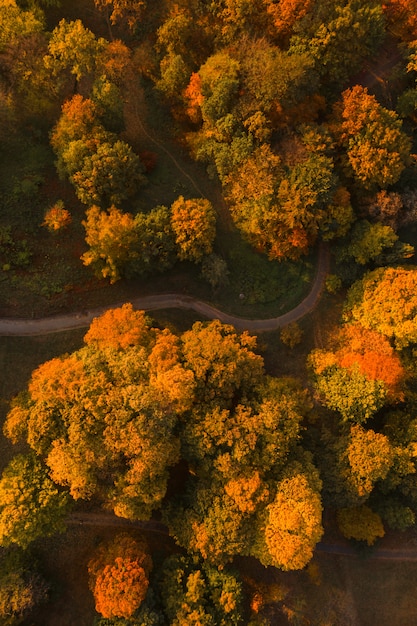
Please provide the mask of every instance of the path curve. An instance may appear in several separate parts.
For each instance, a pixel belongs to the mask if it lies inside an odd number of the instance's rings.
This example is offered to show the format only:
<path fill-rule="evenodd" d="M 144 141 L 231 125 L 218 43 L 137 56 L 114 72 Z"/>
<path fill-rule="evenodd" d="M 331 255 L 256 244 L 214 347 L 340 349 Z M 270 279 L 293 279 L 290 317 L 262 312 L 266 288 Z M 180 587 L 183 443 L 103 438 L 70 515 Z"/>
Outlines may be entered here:
<path fill-rule="evenodd" d="M 321 244 L 315 278 L 309 293 L 301 303 L 290 311 L 278 317 L 267 319 L 246 319 L 228 314 L 205 302 L 197 300 L 190 296 L 172 293 L 153 295 L 134 298 L 129 300 L 136 309 L 148 311 L 171 308 L 190 309 L 209 319 L 217 319 L 224 323 L 233 325 L 239 331 L 246 330 L 257 333 L 275 330 L 299 319 L 314 309 L 321 294 L 326 276 L 329 270 L 330 254 L 327 246 Z M 107 310 L 120 307 L 123 303 L 115 303 L 102 307 L 78 313 L 35 319 L 18 319 L 4 318 L 0 319 L 0 336 L 32 336 L 49 334 L 77 328 L 87 328 L 93 319 L 101 315 Z"/>

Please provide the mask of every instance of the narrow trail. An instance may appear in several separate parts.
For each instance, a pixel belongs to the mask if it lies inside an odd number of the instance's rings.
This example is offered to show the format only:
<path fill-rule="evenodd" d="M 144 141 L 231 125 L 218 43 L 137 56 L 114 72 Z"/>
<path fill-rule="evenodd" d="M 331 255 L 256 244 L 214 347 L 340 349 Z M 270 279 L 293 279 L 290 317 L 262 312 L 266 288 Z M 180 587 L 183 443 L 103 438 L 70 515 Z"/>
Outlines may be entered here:
<path fill-rule="evenodd" d="M 169 293 L 133 298 L 129 300 L 135 308 L 146 311 L 174 308 L 193 310 L 208 319 L 217 319 L 224 323 L 233 325 L 238 331 L 246 330 L 257 333 L 275 330 L 300 319 L 314 309 L 320 297 L 329 268 L 329 251 L 327 247 L 321 245 L 315 278 L 309 293 L 299 305 L 290 311 L 277 317 L 268 319 L 246 319 L 226 313 L 205 302 L 181 294 Z M 16 319 L 6 318 L 0 319 L 0 336 L 32 336 L 49 334 L 77 328 L 87 328 L 93 319 L 100 316 L 107 310 L 120 307 L 125 303 L 121 302 L 82 312 L 37 319 Z"/>
<path fill-rule="evenodd" d="M 298 320 L 313 310 L 319 300 L 330 265 L 330 255 L 328 247 L 322 244 L 320 248 L 316 273 L 310 292 L 300 304 L 285 314 L 269 319 L 247 319 L 232 315 L 218 309 L 210 304 L 185 295 L 174 293 L 169 293 L 133 298 L 129 299 L 136 309 L 150 311 L 171 308 L 190 309 L 208 319 L 217 319 L 224 323 L 232 325 L 239 331 L 247 330 L 254 333 L 272 331 Z M 120 307 L 124 303 L 120 302 L 87 311 L 78 312 L 38 319 L 24 319 L 0 318 L 0 336 L 32 336 L 50 334 L 78 328 L 88 327 L 93 319 L 101 315 L 107 310 Z M 206 197 L 191 175 L 186 172 L 179 162 L 163 144 L 149 133 L 142 122 L 139 109 L 140 93 L 137 97 L 129 98 L 133 105 L 133 114 L 140 131 L 155 145 L 166 153 L 180 173 L 189 180 L 198 194 L 202 197 Z"/>
<path fill-rule="evenodd" d="M 72 526 L 83 526 L 133 528 L 140 529 L 146 532 L 153 533 L 169 537 L 168 528 L 160 522 L 151 520 L 147 521 L 132 521 L 118 517 L 112 513 L 73 513 L 67 518 L 66 523 Z M 370 548 L 366 558 L 370 559 L 417 562 L 417 549 L 386 549 L 382 547 Z M 363 554 L 348 543 L 320 541 L 316 546 L 315 550 L 320 553 L 338 556 L 347 556 L 360 559 L 363 559 Z"/>

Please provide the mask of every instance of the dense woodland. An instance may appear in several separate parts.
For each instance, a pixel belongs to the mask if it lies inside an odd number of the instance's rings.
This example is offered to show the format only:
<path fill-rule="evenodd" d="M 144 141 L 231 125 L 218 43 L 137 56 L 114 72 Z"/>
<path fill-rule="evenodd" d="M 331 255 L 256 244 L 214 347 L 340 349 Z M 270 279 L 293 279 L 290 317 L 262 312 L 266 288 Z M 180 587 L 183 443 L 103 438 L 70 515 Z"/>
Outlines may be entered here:
<path fill-rule="evenodd" d="M 70 0 L 0 0 L 0 168 L 6 181 L 12 155 L 47 163 L 42 173 L 26 165 L 5 189 L 0 205 L 0 271 L 10 290 L 37 260 L 32 242 L 83 239 L 77 262 L 91 277 L 114 286 L 132 278 L 151 281 L 177 267 L 191 267 L 215 294 L 229 283 L 228 259 L 217 235 L 226 222 L 265 263 L 299 263 L 324 245 L 331 251 L 332 268 L 325 282 L 329 304 L 341 313 L 306 355 L 298 376 L 270 372 L 258 346 L 263 340 L 217 321 L 197 322 L 183 332 L 165 328 L 128 303 L 93 320 L 81 348 L 41 364 L 9 408 L 2 430 L 15 451 L 0 480 L 0 623 L 18 625 L 49 599 L 53 585 L 35 567 L 32 550 L 46 537 L 65 531 L 69 513 L 92 510 L 165 527 L 176 549 L 156 560 L 145 540 L 128 532 L 117 532 L 93 552 L 87 568 L 99 626 L 269 625 L 261 592 L 248 593 L 237 563 L 242 556 L 285 571 L 308 569 L 329 515 L 343 537 L 372 547 L 389 530 L 402 531 L 415 525 L 417 512 L 417 420 L 416 416 L 417 280 L 413 243 L 417 217 L 417 176 L 415 134 L 417 119 L 417 4 L 416 0 L 92 0 L 82 9 Z M 158 172 L 158 156 L 134 138 L 127 120 L 137 105 L 142 132 L 148 127 L 138 103 L 144 92 L 166 112 L 171 139 L 207 172 L 208 180 L 222 192 L 217 203 L 200 194 L 172 188 L 171 200 L 142 201 L 153 175 Z M 281 329 L 281 349 L 300 350 L 303 332 L 298 323 Z M 330 616 L 308 616 L 308 624 L 351 624 L 338 606 Z M 280 623 L 301 623 L 299 613 L 286 610 Z"/>

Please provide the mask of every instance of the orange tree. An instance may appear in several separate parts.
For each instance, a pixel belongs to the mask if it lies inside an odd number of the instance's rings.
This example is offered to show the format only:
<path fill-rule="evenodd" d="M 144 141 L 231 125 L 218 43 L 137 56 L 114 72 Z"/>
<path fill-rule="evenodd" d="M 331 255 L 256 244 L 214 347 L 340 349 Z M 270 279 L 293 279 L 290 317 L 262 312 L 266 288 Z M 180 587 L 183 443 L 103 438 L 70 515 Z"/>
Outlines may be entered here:
<path fill-rule="evenodd" d="M 301 446 L 301 422 L 312 410 L 308 394 L 296 381 L 265 377 L 262 357 L 255 352 L 257 339 L 219 322 L 197 323 L 179 338 L 169 331 L 152 328 L 143 313 L 126 306 L 109 311 L 93 322 L 85 337 L 85 346 L 72 354 L 46 362 L 33 372 L 27 391 L 17 398 L 6 420 L 5 433 L 14 441 L 25 441 L 45 463 L 51 489 L 58 485 L 67 489 L 74 499 L 99 500 L 117 515 L 130 519 L 147 519 L 163 505 L 163 518 L 180 545 L 217 564 L 223 564 L 239 554 L 258 555 L 254 547 L 264 540 L 265 517 L 287 476 L 285 467 L 290 463 L 297 475 L 315 475 L 315 468 Z M 130 584 L 144 588 L 145 581 L 132 564 L 125 568 L 129 583 L 124 580 L 123 562 L 115 560 L 96 579 L 98 604 L 103 615 L 108 609 L 119 585 Z M 307 522 L 301 515 L 287 536 L 298 535 L 308 560 L 310 548 L 321 534 L 319 482 L 315 480 L 299 494 L 300 506 L 314 493 L 314 515 Z M 181 458 L 185 464 L 184 487 L 174 499 L 166 493 L 171 470 Z M 300 567 L 299 557 L 278 558 L 262 552 L 263 561 L 290 569 Z M 33 520 L 44 511 L 34 497 Z M 14 492 L 7 496 L 16 507 Z M 128 601 L 137 602 L 141 594 Z"/>
<path fill-rule="evenodd" d="M 106 618 L 120 617 L 129 618 L 139 608 L 146 596 L 149 583 L 149 573 L 153 563 L 144 542 L 135 540 L 127 534 L 119 534 L 109 543 L 101 546 L 88 564 L 88 568 L 90 580 L 90 587 L 94 595 L 96 611 Z"/>
<path fill-rule="evenodd" d="M 385 188 L 397 182 L 403 170 L 410 161 L 411 140 L 402 129 L 402 123 L 395 111 L 390 110 L 381 106 L 373 95 L 369 94 L 367 88 L 357 85 L 342 92 L 342 101 L 337 108 L 340 126 L 338 131 L 341 144 L 345 147 L 348 165 L 356 179 L 368 189 L 376 187 Z"/>
<path fill-rule="evenodd" d="M 417 305 L 416 292 L 417 270 L 411 266 L 406 267 L 392 267 L 380 268 L 366 273 L 362 279 L 354 283 L 348 293 L 343 317 L 347 321 L 359 322 L 363 327 L 374 330 L 395 342 L 396 347 L 400 349 L 417 342 L 417 330 L 416 321 Z"/>

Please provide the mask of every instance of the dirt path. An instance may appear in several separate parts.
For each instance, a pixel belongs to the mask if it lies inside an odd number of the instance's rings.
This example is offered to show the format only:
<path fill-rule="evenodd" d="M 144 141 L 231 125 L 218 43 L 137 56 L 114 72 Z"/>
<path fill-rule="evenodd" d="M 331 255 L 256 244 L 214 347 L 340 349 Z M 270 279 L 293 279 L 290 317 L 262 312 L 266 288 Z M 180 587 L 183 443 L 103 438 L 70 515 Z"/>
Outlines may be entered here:
<path fill-rule="evenodd" d="M 209 319 L 218 319 L 223 323 L 232 324 L 238 331 L 247 330 L 253 332 L 262 332 L 275 330 L 300 319 L 314 308 L 320 297 L 329 267 L 329 252 L 326 246 L 321 246 L 316 274 L 311 290 L 304 300 L 297 307 L 282 315 L 274 318 L 257 320 L 245 319 L 225 313 L 209 304 L 181 294 L 161 294 L 134 298 L 130 301 L 136 309 L 148 311 L 171 308 L 190 309 Z M 107 306 L 83 312 L 50 317 L 39 319 L 0 319 L 0 336 L 33 336 L 54 333 L 72 329 L 88 327 L 93 319 L 103 314 L 106 310 L 116 308 L 124 303 L 114 303 Z"/>
<path fill-rule="evenodd" d="M 67 524 L 72 525 L 104 527 L 133 528 L 139 528 L 146 532 L 155 533 L 166 536 L 169 536 L 168 528 L 160 522 L 151 520 L 147 521 L 132 521 L 118 517 L 110 513 L 72 513 L 67 520 Z M 397 561 L 408 561 L 417 562 L 417 549 L 386 549 L 382 547 L 370 548 L 366 558 Z M 334 542 L 320 541 L 316 547 L 316 551 L 325 554 L 363 558 L 363 554 L 353 546 L 346 542 Z"/>

